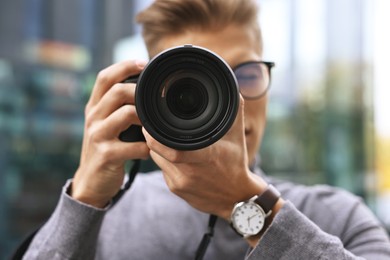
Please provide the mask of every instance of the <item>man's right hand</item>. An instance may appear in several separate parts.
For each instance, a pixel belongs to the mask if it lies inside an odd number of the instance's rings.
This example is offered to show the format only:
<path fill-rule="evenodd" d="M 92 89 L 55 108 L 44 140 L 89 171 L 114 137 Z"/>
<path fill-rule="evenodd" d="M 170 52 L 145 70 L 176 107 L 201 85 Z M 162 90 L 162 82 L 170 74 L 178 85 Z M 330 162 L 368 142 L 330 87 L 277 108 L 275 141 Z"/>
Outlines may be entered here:
<path fill-rule="evenodd" d="M 134 104 L 135 100 L 135 84 L 129 83 L 120 83 L 129 76 L 139 74 L 146 64 L 140 61 L 125 61 L 113 65 L 101 71 L 97 78 L 90 98 L 85 110 L 85 118 L 84 135 L 79 168 L 76 172 L 72 185 L 71 192 L 71 196 L 80 201 L 93 206 L 102 208 L 106 206 L 114 195 L 119 191 L 124 179 L 124 165 L 126 160 L 135 159 L 146 159 L 149 155 L 149 149 L 145 142 L 138 142 L 130 143 L 120 141 L 118 137 L 121 132 L 125 130 L 131 125 L 135 124 L 140 125 Z"/>

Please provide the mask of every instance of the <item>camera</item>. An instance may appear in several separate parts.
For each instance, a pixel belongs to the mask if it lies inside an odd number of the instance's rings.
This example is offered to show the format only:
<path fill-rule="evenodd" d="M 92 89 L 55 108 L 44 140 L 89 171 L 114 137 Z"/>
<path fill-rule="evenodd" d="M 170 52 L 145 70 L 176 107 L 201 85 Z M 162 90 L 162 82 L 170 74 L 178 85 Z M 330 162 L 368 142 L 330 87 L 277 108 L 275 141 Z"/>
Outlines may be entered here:
<path fill-rule="evenodd" d="M 142 124 L 151 136 L 161 143 L 177 150 L 194 150 L 203 148 L 212 144 L 221 138 L 231 127 L 236 117 L 239 104 L 239 91 L 236 78 L 229 66 L 221 57 L 211 51 L 204 48 L 191 45 L 184 45 L 165 50 L 154 57 L 145 67 L 140 75 L 129 78 L 123 82 L 136 83 L 135 104 L 138 116 Z M 119 139 L 126 142 L 142 141 L 144 139 L 139 126 L 132 126 L 120 134 Z"/>

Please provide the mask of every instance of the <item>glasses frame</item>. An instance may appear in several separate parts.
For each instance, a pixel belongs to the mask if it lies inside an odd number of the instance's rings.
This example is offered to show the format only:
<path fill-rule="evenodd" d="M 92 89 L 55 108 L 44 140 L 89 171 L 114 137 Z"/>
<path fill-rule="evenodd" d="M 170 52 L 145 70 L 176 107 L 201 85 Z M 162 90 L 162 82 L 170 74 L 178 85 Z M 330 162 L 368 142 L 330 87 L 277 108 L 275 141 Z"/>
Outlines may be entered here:
<path fill-rule="evenodd" d="M 232 68 L 233 73 L 235 73 L 236 70 L 241 67 L 250 64 L 263 64 L 267 67 L 268 77 L 269 75 L 269 80 L 268 84 L 263 92 L 257 96 L 251 97 L 245 96 L 240 93 L 244 98 L 244 99 L 251 100 L 259 99 L 263 97 L 268 91 L 270 89 L 271 83 L 271 71 L 274 66 L 275 68 L 275 62 L 268 61 L 264 61 L 260 60 L 262 61 L 247 61 L 239 64 Z M 240 86 L 238 86 L 239 88 L 240 90 Z"/>

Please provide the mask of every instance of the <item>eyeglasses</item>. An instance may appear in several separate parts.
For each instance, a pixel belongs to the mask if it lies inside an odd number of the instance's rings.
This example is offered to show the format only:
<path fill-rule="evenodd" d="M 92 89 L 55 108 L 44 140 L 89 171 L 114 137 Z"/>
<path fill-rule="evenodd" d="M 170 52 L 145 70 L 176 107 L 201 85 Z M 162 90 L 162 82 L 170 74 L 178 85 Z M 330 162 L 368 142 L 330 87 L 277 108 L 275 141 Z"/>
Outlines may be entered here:
<path fill-rule="evenodd" d="M 275 66 L 275 62 L 257 61 L 250 61 L 239 64 L 234 69 L 233 67 L 233 71 L 237 79 L 240 92 L 242 96 L 246 99 L 256 99 L 260 98 L 265 95 L 270 86 L 271 76 L 271 69 Z"/>

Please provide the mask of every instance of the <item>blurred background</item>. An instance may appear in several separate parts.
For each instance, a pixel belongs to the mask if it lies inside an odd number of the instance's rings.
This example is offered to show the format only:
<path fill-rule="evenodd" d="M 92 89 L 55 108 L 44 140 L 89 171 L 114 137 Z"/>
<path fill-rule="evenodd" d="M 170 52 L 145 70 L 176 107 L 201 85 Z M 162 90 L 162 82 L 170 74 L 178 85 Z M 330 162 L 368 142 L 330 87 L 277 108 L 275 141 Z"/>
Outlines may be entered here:
<path fill-rule="evenodd" d="M 264 59 L 276 62 L 277 66 L 273 72 L 268 113 L 268 124 L 261 152 L 262 166 L 268 174 L 305 184 L 325 183 L 344 188 L 362 197 L 390 231 L 390 102 L 390 78 L 387 71 L 390 55 L 389 17 L 390 5 L 389 0 L 259 0 L 261 7 L 260 21 L 265 43 Z M 77 167 L 83 131 L 83 111 L 98 71 L 118 60 L 148 57 L 139 34 L 140 28 L 134 24 L 134 15 L 149 4 L 151 0 L 66 0 L 0 0 L 0 259 L 6 258 L 22 238 L 46 220 L 54 208 L 65 180 L 72 177 Z"/>

